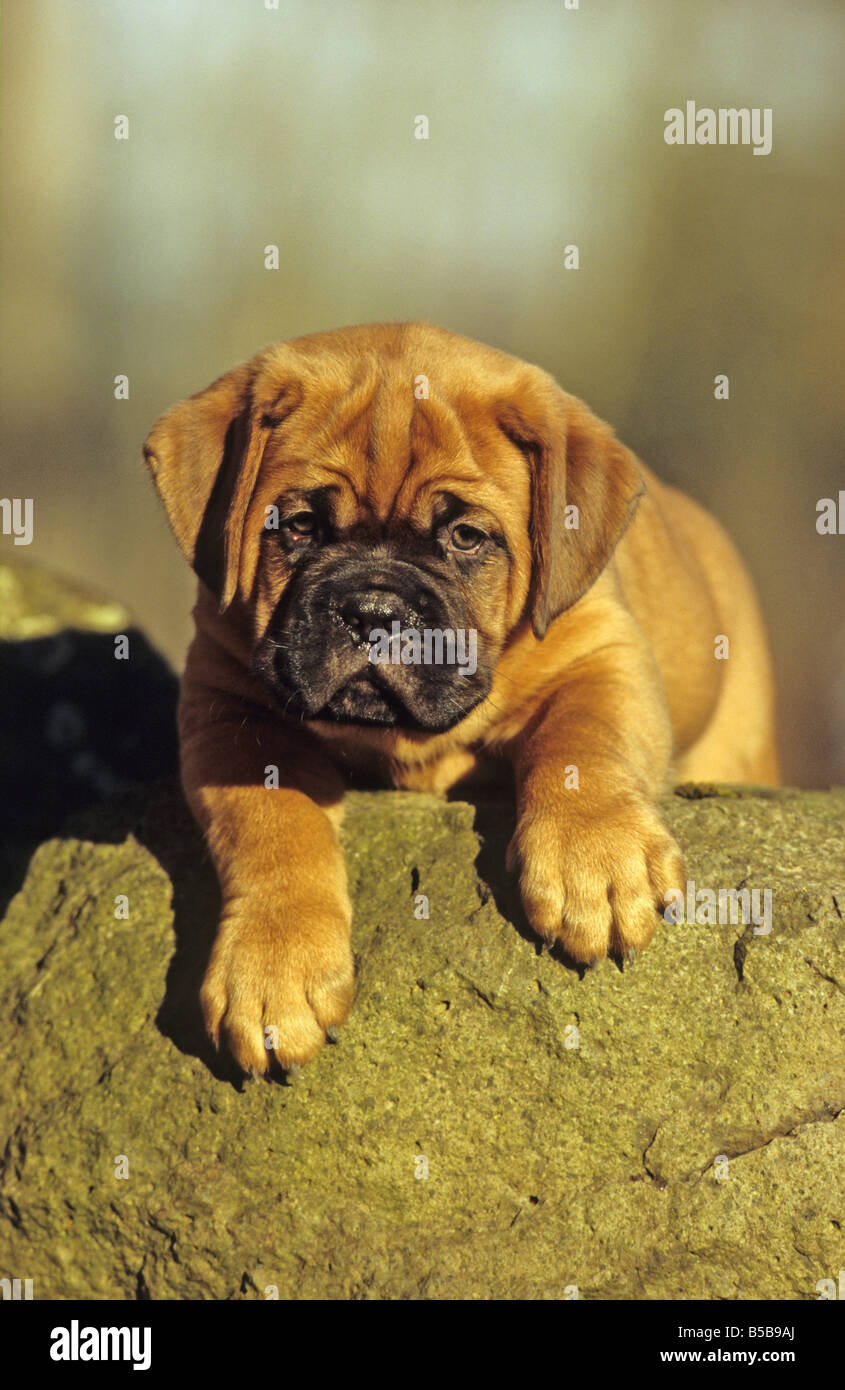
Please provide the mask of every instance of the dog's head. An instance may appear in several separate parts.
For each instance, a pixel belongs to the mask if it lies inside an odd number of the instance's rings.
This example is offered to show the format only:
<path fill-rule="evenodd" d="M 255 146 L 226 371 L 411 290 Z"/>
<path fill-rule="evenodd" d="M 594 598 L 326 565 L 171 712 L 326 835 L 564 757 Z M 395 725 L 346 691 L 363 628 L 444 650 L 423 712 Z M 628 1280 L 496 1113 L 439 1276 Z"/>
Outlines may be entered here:
<path fill-rule="evenodd" d="M 537 638 L 596 581 L 632 516 L 643 485 L 634 460 L 609 429 L 543 371 L 492 349 L 423 324 L 372 325 L 309 336 L 269 348 L 162 416 L 147 439 L 144 451 L 179 545 L 221 607 L 249 624 L 254 668 L 283 711 L 308 719 L 441 731 L 453 727 L 487 696 L 502 649 L 521 626 L 529 621 Z"/>

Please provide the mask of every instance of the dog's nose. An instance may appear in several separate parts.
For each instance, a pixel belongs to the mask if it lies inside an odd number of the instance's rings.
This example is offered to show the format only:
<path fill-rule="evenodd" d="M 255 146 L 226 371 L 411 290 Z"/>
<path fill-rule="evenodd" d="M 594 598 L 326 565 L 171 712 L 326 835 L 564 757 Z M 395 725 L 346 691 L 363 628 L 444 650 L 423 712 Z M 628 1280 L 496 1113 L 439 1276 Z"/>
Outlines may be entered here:
<path fill-rule="evenodd" d="M 352 594 L 343 601 L 340 607 L 341 617 L 348 628 L 359 638 L 366 639 L 374 628 L 389 629 L 394 621 L 402 622 L 407 610 L 407 603 L 403 601 L 397 593 L 388 589 L 369 589 Z"/>

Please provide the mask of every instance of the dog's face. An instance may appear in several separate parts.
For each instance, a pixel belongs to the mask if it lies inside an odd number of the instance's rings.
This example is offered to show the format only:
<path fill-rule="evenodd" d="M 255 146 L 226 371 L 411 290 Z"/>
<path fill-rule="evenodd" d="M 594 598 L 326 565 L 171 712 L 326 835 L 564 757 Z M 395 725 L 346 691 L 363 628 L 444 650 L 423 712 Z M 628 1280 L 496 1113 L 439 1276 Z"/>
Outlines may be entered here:
<path fill-rule="evenodd" d="M 488 694 L 503 639 L 502 620 L 510 569 L 501 519 L 468 496 L 433 490 L 380 522 L 344 483 L 325 482 L 313 487 L 281 491 L 261 546 L 259 584 L 271 615 L 255 646 L 255 669 L 284 709 L 307 718 L 410 727 L 441 732 L 455 724 Z"/>
<path fill-rule="evenodd" d="M 491 349 L 423 324 L 368 326 L 306 337 L 271 348 L 162 417 L 144 447 L 178 541 L 224 611 L 232 607 L 249 626 L 253 668 L 283 711 L 302 719 L 440 732 L 456 725 L 489 694 L 500 654 L 515 632 L 530 621 L 537 636 L 592 585 L 632 515 L 642 485 L 631 456 L 579 402 L 565 395 L 545 373 Z"/>

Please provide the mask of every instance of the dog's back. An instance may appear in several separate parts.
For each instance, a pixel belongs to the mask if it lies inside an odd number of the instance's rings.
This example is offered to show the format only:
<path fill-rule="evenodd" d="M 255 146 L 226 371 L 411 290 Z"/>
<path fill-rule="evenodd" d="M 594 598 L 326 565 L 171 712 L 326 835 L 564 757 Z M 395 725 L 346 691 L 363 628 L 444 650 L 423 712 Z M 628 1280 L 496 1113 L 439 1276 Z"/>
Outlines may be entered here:
<path fill-rule="evenodd" d="M 717 520 L 691 497 L 664 483 L 638 461 L 647 487 L 633 522 L 613 558 L 626 603 L 646 634 L 658 664 L 668 698 L 676 749 L 675 776 L 680 780 L 778 783 L 779 771 L 776 746 L 774 686 L 768 640 L 753 584 L 732 541 Z"/>

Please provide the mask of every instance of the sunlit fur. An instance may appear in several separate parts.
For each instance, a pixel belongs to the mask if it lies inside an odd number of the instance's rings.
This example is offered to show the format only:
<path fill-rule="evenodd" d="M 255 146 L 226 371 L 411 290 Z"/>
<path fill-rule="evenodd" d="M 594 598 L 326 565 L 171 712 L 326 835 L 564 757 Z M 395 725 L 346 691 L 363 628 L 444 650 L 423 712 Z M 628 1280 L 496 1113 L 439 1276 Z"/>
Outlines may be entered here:
<path fill-rule="evenodd" d="M 751 582 L 724 531 L 698 504 L 657 480 L 581 402 L 563 392 L 547 372 L 426 324 L 398 324 L 346 329 L 274 345 L 161 418 L 145 451 L 179 545 L 202 577 L 180 708 L 183 784 L 213 854 L 224 897 L 223 918 L 201 996 L 209 1030 L 247 1070 L 265 1071 L 271 1058 L 264 1029 L 275 1028 L 275 1054 L 284 1066 L 307 1061 L 348 1013 L 354 991 L 346 874 L 335 834 L 350 781 L 446 792 L 492 757 L 512 766 L 517 792 L 517 819 L 510 855 L 531 925 L 576 960 L 590 963 L 612 952 L 626 959 L 650 942 L 664 893 L 685 880 L 681 854 L 653 806 L 668 778 L 777 781 L 772 684 L 767 644 Z M 332 693 L 354 666 L 347 632 L 331 635 L 332 573 L 356 585 L 369 568 L 390 562 L 405 575 L 416 564 L 447 616 L 478 630 L 481 678 L 472 692 L 426 669 L 401 674 L 397 723 L 350 723 L 354 698 Z M 331 487 L 331 536 L 322 555 L 312 548 L 308 567 L 264 527 L 269 507 Z M 433 524 L 445 497 L 457 497 L 471 523 L 500 540 L 474 571 L 444 553 Z M 342 717 L 308 716 L 330 694 Z M 715 659 L 718 637 L 729 638 L 729 660 Z M 578 529 L 566 525 L 566 506 L 578 508 Z M 444 679 L 429 705 L 425 680 Z M 286 667 L 284 645 L 297 648 Z M 275 766 L 280 785 L 266 785 Z"/>

